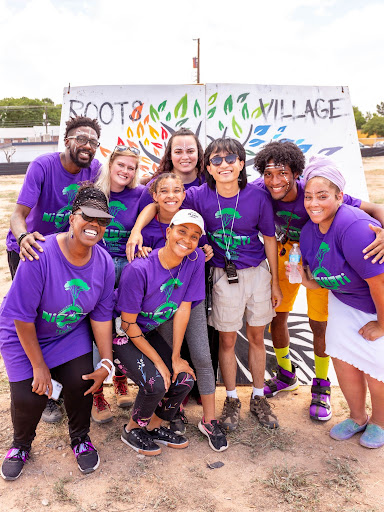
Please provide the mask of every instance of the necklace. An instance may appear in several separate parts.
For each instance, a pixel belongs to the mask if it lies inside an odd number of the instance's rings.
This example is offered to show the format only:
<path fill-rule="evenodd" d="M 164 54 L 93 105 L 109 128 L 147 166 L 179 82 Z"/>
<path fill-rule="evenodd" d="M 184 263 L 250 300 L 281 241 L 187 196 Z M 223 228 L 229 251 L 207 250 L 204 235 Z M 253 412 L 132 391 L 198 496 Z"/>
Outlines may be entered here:
<path fill-rule="evenodd" d="M 182 266 L 183 266 L 184 258 L 183 259 L 181 262 L 176 278 L 174 276 L 170 270 L 167 264 L 163 255 L 162 253 L 163 264 L 164 263 L 171 277 L 174 282 L 174 289 L 177 289 L 179 286 L 177 281 L 178 281 L 179 276 Z"/>
<path fill-rule="evenodd" d="M 235 209 L 232 219 L 232 222 L 230 234 L 226 240 L 225 233 L 223 219 L 223 215 L 220 216 L 221 220 L 223 235 L 223 239 L 225 242 L 225 249 L 226 247 L 225 255 L 228 260 L 231 260 L 231 255 L 229 249 L 230 243 L 232 239 L 233 227 L 238 205 L 239 195 L 240 190 L 238 190 L 236 202 Z M 221 211 L 221 207 L 217 190 L 217 187 L 216 190 L 216 194 L 220 213 Z"/>

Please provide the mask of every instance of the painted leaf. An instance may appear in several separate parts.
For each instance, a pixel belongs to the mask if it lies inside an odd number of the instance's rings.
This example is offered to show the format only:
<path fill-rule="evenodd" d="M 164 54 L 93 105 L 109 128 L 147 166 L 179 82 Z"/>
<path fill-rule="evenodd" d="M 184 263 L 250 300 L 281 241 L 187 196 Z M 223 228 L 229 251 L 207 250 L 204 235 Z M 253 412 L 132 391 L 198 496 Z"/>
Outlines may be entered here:
<path fill-rule="evenodd" d="M 123 146 L 125 145 L 123 141 L 119 136 L 118 138 L 117 145 L 123 145 Z"/>
<path fill-rule="evenodd" d="M 163 102 L 159 104 L 158 109 L 159 113 L 160 112 L 164 111 L 167 101 L 166 99 L 164 102 L 163 100 Z"/>
<path fill-rule="evenodd" d="M 186 119 L 183 119 L 177 122 L 176 125 L 177 126 L 181 126 L 187 122 L 188 120 L 188 118 L 184 118 Z"/>
<path fill-rule="evenodd" d="M 194 115 L 195 117 L 199 117 L 201 114 L 201 109 L 198 101 L 196 98 L 194 106 Z"/>
<path fill-rule="evenodd" d="M 240 95 L 239 95 L 237 99 L 237 103 L 241 102 L 242 103 L 244 102 L 246 98 L 249 94 L 250 93 L 244 93 Z"/>
<path fill-rule="evenodd" d="M 236 137 L 240 138 L 240 135 L 242 134 L 242 130 L 243 131 L 241 127 L 237 122 L 235 118 L 235 116 L 233 116 L 232 123 L 232 128 L 234 133 Z"/>
<path fill-rule="evenodd" d="M 224 126 L 222 122 L 220 120 L 219 123 L 219 129 L 222 131 L 224 128 Z"/>
<path fill-rule="evenodd" d="M 148 124 L 149 120 L 149 115 L 147 115 L 144 120 L 144 124 Z"/>
<path fill-rule="evenodd" d="M 149 141 L 148 138 L 145 138 L 144 142 L 145 143 L 143 144 L 148 146 L 149 145 Z"/>
<path fill-rule="evenodd" d="M 137 107 L 134 108 L 131 115 L 131 119 L 136 121 L 140 119 L 141 117 L 141 113 L 144 105 L 143 103 Z"/>
<path fill-rule="evenodd" d="M 137 134 L 140 139 L 144 134 L 144 129 L 142 123 L 140 122 L 137 128 Z"/>
<path fill-rule="evenodd" d="M 225 101 L 224 106 L 224 110 L 225 114 L 232 112 L 233 108 L 233 102 L 232 95 L 230 95 Z"/>
<path fill-rule="evenodd" d="M 250 156 L 255 156 L 256 152 L 255 154 L 254 152 L 250 150 L 246 150 L 246 154 Z"/>
<path fill-rule="evenodd" d="M 159 149 L 154 148 L 154 154 L 157 156 L 161 155 L 159 154 L 161 153 L 157 150 Z"/>
<path fill-rule="evenodd" d="M 127 140 L 129 147 L 133 147 L 138 148 L 138 146 L 135 142 L 128 140 Z"/>
<path fill-rule="evenodd" d="M 218 93 L 217 92 L 210 96 L 210 98 L 208 100 L 208 105 L 210 106 L 214 104 L 217 98 Z"/>
<path fill-rule="evenodd" d="M 152 145 L 160 149 L 162 148 L 162 144 L 160 143 L 152 142 Z"/>
<path fill-rule="evenodd" d="M 256 119 L 261 116 L 262 112 L 261 108 L 259 107 L 252 112 L 251 117 Z M 264 109 L 269 106 L 269 103 L 265 103 L 267 104 L 263 104 L 264 108 Z"/>
<path fill-rule="evenodd" d="M 159 132 L 153 127 L 150 125 L 149 124 L 149 129 L 151 136 L 155 139 L 159 136 Z"/>
<path fill-rule="evenodd" d="M 154 105 L 150 105 L 150 115 L 152 119 L 155 123 L 159 120 L 159 116 L 157 110 L 152 106 Z"/>
<path fill-rule="evenodd" d="M 242 111 L 242 116 L 244 120 L 248 119 L 249 118 L 249 114 L 247 104 L 246 102 L 243 106 Z"/>
<path fill-rule="evenodd" d="M 165 140 L 168 138 L 168 133 L 162 126 L 161 133 L 161 137 L 164 141 Z"/>
<path fill-rule="evenodd" d="M 250 147 L 254 147 L 258 146 L 263 143 L 266 142 L 262 139 L 253 139 L 249 141 L 249 145 Z"/>
<path fill-rule="evenodd" d="M 141 159 L 141 161 L 145 163 L 150 165 L 151 163 L 151 161 L 148 157 L 144 157 L 144 155 Z"/>
<path fill-rule="evenodd" d="M 166 121 L 170 121 L 171 119 L 171 114 L 169 111 L 166 117 Z"/>
<path fill-rule="evenodd" d="M 127 136 L 128 138 L 132 138 L 133 136 L 133 132 L 131 128 L 129 127 L 128 126 L 127 132 Z"/>
<path fill-rule="evenodd" d="M 176 118 L 179 116 L 179 113 L 181 109 L 180 117 L 185 117 L 186 113 L 187 113 L 188 103 L 187 98 L 187 94 L 185 94 L 179 101 L 176 106 L 174 110 L 174 114 Z"/>
<path fill-rule="evenodd" d="M 152 165 L 152 170 L 155 172 L 157 169 L 157 165 L 158 164 L 154 163 Z"/>
<path fill-rule="evenodd" d="M 216 107 L 214 107 L 210 109 L 207 114 L 207 118 L 210 119 L 214 116 L 216 109 Z"/>
<path fill-rule="evenodd" d="M 146 171 L 149 170 L 149 167 L 147 166 L 141 165 L 139 166 L 142 171 Z"/>
<path fill-rule="evenodd" d="M 102 157 L 107 157 L 111 152 L 111 151 L 107 149 L 102 147 L 101 145 L 99 148 L 99 149 L 101 153 L 104 156 Z"/>
<path fill-rule="evenodd" d="M 259 125 L 254 129 L 254 133 L 261 136 L 266 134 L 269 129 L 272 126 L 270 125 Z"/>

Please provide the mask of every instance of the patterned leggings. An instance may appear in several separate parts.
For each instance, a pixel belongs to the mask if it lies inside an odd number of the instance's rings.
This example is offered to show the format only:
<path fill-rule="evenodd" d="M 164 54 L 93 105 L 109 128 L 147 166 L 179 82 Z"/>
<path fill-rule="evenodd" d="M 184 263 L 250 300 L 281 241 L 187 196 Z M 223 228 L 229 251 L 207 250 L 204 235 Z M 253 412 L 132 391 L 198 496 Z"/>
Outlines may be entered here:
<path fill-rule="evenodd" d="M 176 381 L 172 383 L 166 393 L 163 378 L 151 360 L 138 349 L 129 338 L 121 337 L 113 339 L 114 364 L 117 368 L 140 386 L 132 412 L 132 419 L 142 427 L 148 425 L 153 414 L 166 421 L 172 420 L 184 399 L 193 387 L 194 381 L 192 376 L 186 372 L 178 374 Z M 145 335 L 147 340 L 160 356 L 172 375 L 172 350 L 156 330 Z"/>

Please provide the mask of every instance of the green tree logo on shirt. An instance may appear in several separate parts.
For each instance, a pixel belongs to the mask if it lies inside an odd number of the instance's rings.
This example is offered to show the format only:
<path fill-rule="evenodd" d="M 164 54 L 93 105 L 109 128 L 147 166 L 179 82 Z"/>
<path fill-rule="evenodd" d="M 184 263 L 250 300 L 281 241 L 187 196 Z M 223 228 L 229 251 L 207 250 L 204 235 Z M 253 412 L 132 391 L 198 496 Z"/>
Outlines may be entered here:
<path fill-rule="evenodd" d="M 116 220 L 117 215 L 121 211 L 126 211 L 127 207 L 119 201 L 111 201 L 109 204 L 109 208 L 110 214 L 114 216 L 114 219 L 112 219 L 105 232 L 104 239 L 109 248 L 118 243 L 121 238 L 128 238 L 129 233 L 124 227 L 121 223 Z"/>
<path fill-rule="evenodd" d="M 57 230 L 61 231 L 65 227 L 68 222 L 69 216 L 71 212 L 72 208 L 72 204 L 77 192 L 79 188 L 79 184 L 72 184 L 63 189 L 62 194 L 67 196 L 67 204 L 56 212 L 54 219 L 55 225 Z"/>
<path fill-rule="evenodd" d="M 292 240 L 299 241 L 301 229 L 290 225 L 293 220 L 299 220 L 302 218 L 292 212 L 286 211 L 276 211 L 276 215 L 284 220 L 285 224 L 278 226 L 282 232 Z M 289 227 L 289 233 L 288 230 L 288 225 Z"/>
<path fill-rule="evenodd" d="M 156 322 L 157 325 L 164 323 L 174 315 L 178 308 L 178 304 L 170 300 L 170 299 L 174 289 L 180 288 L 184 284 L 178 279 L 172 278 L 165 283 L 161 285 L 160 292 L 165 293 L 166 297 L 166 301 L 156 308 L 154 312 L 143 312 L 139 313 L 144 317 L 147 317 Z M 146 324 L 147 329 L 151 330 L 157 326 L 150 324 Z"/>
<path fill-rule="evenodd" d="M 70 292 L 72 297 L 72 303 L 62 309 L 57 313 L 48 313 L 43 310 L 42 318 L 48 322 L 52 323 L 56 322 L 57 327 L 61 329 L 66 326 L 75 323 L 84 315 L 83 310 L 76 302 L 76 300 L 79 296 L 80 292 L 85 291 L 85 292 L 90 290 L 90 288 L 86 282 L 80 279 L 73 279 L 66 282 L 64 286 L 65 290 Z"/>
<path fill-rule="evenodd" d="M 244 245 L 250 243 L 250 238 L 247 236 L 240 236 L 231 230 L 232 225 L 232 221 L 243 218 L 238 211 L 232 208 L 225 208 L 215 213 L 215 218 L 221 218 L 222 222 L 222 228 L 218 229 L 213 233 L 208 232 L 208 234 L 212 240 L 214 242 L 222 249 L 226 251 L 227 247 L 232 260 L 237 260 L 239 257 L 236 250 L 238 246 Z"/>
<path fill-rule="evenodd" d="M 323 261 L 326 254 L 330 251 L 330 247 L 326 242 L 322 242 L 319 247 L 316 256 L 315 256 L 318 262 L 318 266 L 313 272 L 314 278 L 319 285 L 325 288 L 332 290 L 337 290 L 340 286 L 344 286 L 351 282 L 349 278 L 343 273 L 338 275 L 334 275 L 327 269 L 323 265 Z M 344 290 L 339 290 L 340 293 Z"/>

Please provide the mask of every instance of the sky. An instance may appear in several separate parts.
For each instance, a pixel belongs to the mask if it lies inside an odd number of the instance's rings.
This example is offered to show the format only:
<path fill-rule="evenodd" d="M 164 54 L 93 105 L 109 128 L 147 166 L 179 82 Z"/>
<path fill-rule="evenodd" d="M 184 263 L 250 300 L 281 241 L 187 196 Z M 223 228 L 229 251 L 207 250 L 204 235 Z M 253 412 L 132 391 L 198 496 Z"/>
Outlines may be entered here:
<path fill-rule="evenodd" d="M 384 32 L 381 27 L 384 16 L 384 0 L 271 0 L 198 0 L 186 2 L 170 0 L 16 0 L 0 0 L 0 98 L 11 97 L 51 98 L 55 103 L 62 103 L 63 88 L 67 86 L 145 84 L 186 84 L 195 82 L 196 75 L 192 67 L 192 58 L 197 54 L 195 38 L 200 38 L 201 52 L 201 83 L 226 83 L 296 85 L 341 85 L 349 87 L 352 103 L 364 113 L 376 111 L 376 105 L 384 100 L 383 67 Z"/>

